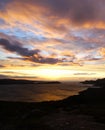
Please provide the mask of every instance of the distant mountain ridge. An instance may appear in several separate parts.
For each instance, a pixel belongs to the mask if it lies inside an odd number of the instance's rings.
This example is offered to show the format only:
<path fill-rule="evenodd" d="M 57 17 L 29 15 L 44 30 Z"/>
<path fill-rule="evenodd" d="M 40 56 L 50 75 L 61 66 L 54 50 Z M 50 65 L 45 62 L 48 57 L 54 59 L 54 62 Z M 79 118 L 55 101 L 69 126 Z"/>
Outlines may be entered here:
<path fill-rule="evenodd" d="M 93 84 L 95 86 L 105 87 L 105 78 L 101 79 L 93 80 L 88 80 L 81 82 L 84 84 Z"/>
<path fill-rule="evenodd" d="M 39 81 L 29 80 L 15 79 L 0 79 L 0 84 L 6 84 L 4 85 L 9 84 L 59 84 L 61 82 L 57 81 Z"/>

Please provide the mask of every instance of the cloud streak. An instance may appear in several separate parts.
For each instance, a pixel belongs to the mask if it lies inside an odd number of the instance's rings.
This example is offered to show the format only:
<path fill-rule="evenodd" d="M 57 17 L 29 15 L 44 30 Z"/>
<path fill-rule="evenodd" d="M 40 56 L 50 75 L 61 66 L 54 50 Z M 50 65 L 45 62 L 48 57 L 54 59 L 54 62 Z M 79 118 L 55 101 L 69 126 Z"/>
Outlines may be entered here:
<path fill-rule="evenodd" d="M 76 76 L 81 75 L 82 77 L 82 75 L 86 76 L 84 75 L 95 75 L 97 73 L 74 73 L 74 75 L 78 75 Z"/>
<path fill-rule="evenodd" d="M 59 62 L 61 62 L 63 61 L 56 58 L 45 58 L 39 54 L 40 50 L 36 49 L 34 50 L 30 50 L 21 46 L 20 45 L 18 42 L 12 43 L 5 39 L 0 39 L 0 45 L 6 50 L 10 52 L 13 52 L 18 54 L 23 57 L 25 57 L 22 59 L 27 60 L 38 63 L 49 64 L 55 64 Z"/>
<path fill-rule="evenodd" d="M 33 56 L 33 55 L 38 53 L 40 51 L 38 50 L 30 50 L 26 48 L 21 47 L 18 43 L 13 44 L 8 41 L 9 40 L 4 39 L 0 39 L 0 45 L 4 47 L 4 49 L 5 49 L 11 52 L 15 52 L 19 54 L 19 55 L 26 56 Z"/>

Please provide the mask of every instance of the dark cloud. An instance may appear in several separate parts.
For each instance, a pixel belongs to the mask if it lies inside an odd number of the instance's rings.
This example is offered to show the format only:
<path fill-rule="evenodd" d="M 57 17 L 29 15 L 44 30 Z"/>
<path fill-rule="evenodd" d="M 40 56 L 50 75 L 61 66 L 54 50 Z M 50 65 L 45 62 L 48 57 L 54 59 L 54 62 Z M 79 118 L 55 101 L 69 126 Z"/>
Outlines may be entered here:
<path fill-rule="evenodd" d="M 24 73 L 11 71 L 2 71 L 2 74 L 0 74 L 1 77 L 0 78 L 39 78 L 37 76 L 27 75 Z M 11 74 L 15 75 L 13 76 L 8 76 Z M 22 75 L 22 76 L 21 77 L 21 75 Z"/>
<path fill-rule="evenodd" d="M 7 57 L 8 59 L 21 60 L 29 60 L 33 62 L 45 64 L 55 64 L 59 62 L 64 61 L 62 60 L 64 59 L 60 60 L 56 58 L 45 58 L 43 57 L 39 54 L 35 55 L 34 55 L 30 57 Z M 34 64 L 31 66 L 35 67 L 36 66 L 40 66 L 38 65 L 34 65 Z"/>
<path fill-rule="evenodd" d="M 7 57 L 8 59 L 19 60 L 25 60 L 27 58 L 19 57 Z"/>
<path fill-rule="evenodd" d="M 26 79 L 31 78 L 39 78 L 37 76 L 27 75 L 24 73 L 11 71 L 2 71 L 2 73 L 0 75 L 0 79 L 7 78 L 12 78 L 23 79 L 28 78 Z M 15 76 L 10 76 L 10 74 L 13 74 Z M 22 76 L 21 77 L 21 75 L 22 75 Z"/>
<path fill-rule="evenodd" d="M 70 19 L 70 21 L 78 23 L 89 22 L 94 22 L 99 21 L 97 22 L 104 21 L 105 21 L 105 16 L 104 18 L 105 12 L 105 1 L 103 0 L 78 0 L 80 1 L 74 0 L 34 0 L 36 1 L 31 0 L 30 3 L 33 3 L 39 6 L 45 7 L 45 8 L 49 10 L 49 11 L 46 12 L 47 15 L 51 15 L 51 12 L 53 16 L 54 15 L 58 18 L 62 18 L 66 19 L 64 18 Z"/>
<path fill-rule="evenodd" d="M 26 74 L 18 72 L 10 71 L 2 71 L 3 74 L 22 74 L 20 75 L 24 74 L 24 75 Z"/>
<path fill-rule="evenodd" d="M 87 55 L 89 56 L 84 57 L 84 61 L 99 61 L 103 59 L 103 57 L 102 56 L 98 56 L 94 55 L 96 56 L 91 55 Z"/>
<path fill-rule="evenodd" d="M 11 78 L 20 79 L 27 79 L 25 78 L 30 79 L 35 79 L 33 78 L 37 79 L 39 77 L 35 76 L 11 76 Z"/>
<path fill-rule="evenodd" d="M 92 61 L 96 61 L 104 59 L 102 58 L 88 58 L 87 60 Z"/>
<path fill-rule="evenodd" d="M 95 75 L 97 73 L 74 73 L 74 75 Z"/>
<path fill-rule="evenodd" d="M 46 10 L 45 11 L 44 13 L 42 10 L 43 15 L 46 17 L 54 16 L 56 17 L 52 17 L 57 20 L 60 19 L 67 19 L 71 21 L 72 23 L 76 23 L 81 24 L 87 22 L 94 22 L 92 23 L 100 22 L 104 21 L 105 22 L 105 4 L 105 0 L 78 0 L 80 1 L 74 0 L 21 0 L 23 1 L 17 0 L 2 0 L 4 1 L 0 2 L 0 8 L 1 10 L 5 9 L 7 4 L 10 3 L 12 6 L 12 2 L 16 2 L 21 4 L 19 6 L 27 5 L 23 7 L 25 8 L 28 5 L 34 6 L 34 8 L 36 7 L 40 7 L 39 12 L 41 11 L 41 8 Z M 64 29 L 64 26 L 61 25 L 60 27 L 63 29 Z M 34 9 L 29 9 L 29 11 L 32 10 Z M 53 20 L 52 24 L 54 22 Z M 50 19 L 49 20 L 50 22 Z M 53 24 L 52 25 L 53 27 Z"/>
<path fill-rule="evenodd" d="M 6 8 L 6 7 L 9 3 L 13 1 L 14 0 L 1 0 L 0 3 L 0 11 L 4 11 Z"/>
<path fill-rule="evenodd" d="M 11 78 L 14 79 L 12 78 L 19 79 L 27 79 L 25 78 L 30 79 L 34 79 L 35 77 L 35 79 L 39 77 L 35 76 L 10 76 L 7 74 L 0 74 L 0 79 L 7 79 Z"/>
<path fill-rule="evenodd" d="M 23 57 L 22 60 L 27 60 L 38 63 L 49 64 L 55 64 L 59 62 L 61 62 L 63 61 L 56 58 L 45 58 L 39 54 L 40 50 L 36 49 L 37 50 L 30 50 L 21 46 L 22 45 L 17 42 L 13 43 L 12 43 L 5 39 L 0 39 L 0 45 L 6 50 L 10 52 L 14 52 L 18 54 Z"/>
<path fill-rule="evenodd" d="M 21 46 L 18 44 L 17 45 L 17 41 L 15 44 L 9 42 L 8 40 L 4 39 L 0 39 L 0 45 L 4 47 L 3 48 L 11 52 L 15 52 L 22 56 L 33 56 L 33 55 L 38 53 L 40 51 L 38 50 L 30 50 Z"/>
<path fill-rule="evenodd" d="M 31 61 L 44 64 L 55 64 L 59 62 L 61 62 L 63 61 L 56 58 L 45 58 L 41 56 L 39 57 L 41 58 L 35 58 L 34 56 L 30 58 Z"/>
<path fill-rule="evenodd" d="M 5 66 L 4 65 L 0 65 L 0 68 L 4 68 Z"/>

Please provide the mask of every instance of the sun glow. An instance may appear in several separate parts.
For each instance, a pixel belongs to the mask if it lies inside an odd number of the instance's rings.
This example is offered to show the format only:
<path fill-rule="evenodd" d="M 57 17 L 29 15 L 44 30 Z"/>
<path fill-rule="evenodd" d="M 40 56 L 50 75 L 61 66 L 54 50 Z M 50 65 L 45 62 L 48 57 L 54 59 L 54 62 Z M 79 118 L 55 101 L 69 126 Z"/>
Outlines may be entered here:
<path fill-rule="evenodd" d="M 89 79 L 99 78 L 103 78 L 105 74 L 103 70 L 102 72 L 101 69 L 103 66 L 93 66 L 91 65 L 85 66 L 87 65 L 80 67 L 82 66 L 66 66 L 66 69 L 65 66 L 43 65 L 45 66 L 31 67 L 24 67 L 24 70 L 22 67 L 18 67 L 16 68 L 10 67 L 8 71 L 8 68 L 0 69 L 0 73 L 1 75 L 5 74 L 5 76 L 12 78 L 20 78 L 36 80 L 52 80 L 65 81 L 69 81 Z M 100 67 L 100 70 L 96 72 L 95 71 L 97 68 L 98 67 L 98 70 Z"/>
<path fill-rule="evenodd" d="M 59 79 L 63 77 L 69 73 L 69 74 L 71 73 L 65 70 L 53 69 L 40 69 L 39 71 L 38 69 L 38 74 L 43 78 L 55 80 L 55 79 Z"/>

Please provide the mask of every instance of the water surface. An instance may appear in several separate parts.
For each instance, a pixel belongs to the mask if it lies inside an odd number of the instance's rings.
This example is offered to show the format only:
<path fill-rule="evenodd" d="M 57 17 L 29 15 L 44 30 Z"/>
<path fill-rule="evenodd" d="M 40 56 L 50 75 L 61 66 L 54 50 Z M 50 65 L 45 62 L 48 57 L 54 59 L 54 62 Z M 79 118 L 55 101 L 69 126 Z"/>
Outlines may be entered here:
<path fill-rule="evenodd" d="M 26 84 L 22 85 L 24 84 L 12 85 L 0 85 L 0 100 L 7 101 L 14 101 L 35 102 L 47 101 L 54 100 L 60 100 L 73 95 L 77 95 L 79 91 L 83 91 L 83 90 L 87 89 L 87 86 L 79 83 L 71 83 L 73 82 L 69 83 L 53 84 Z"/>

